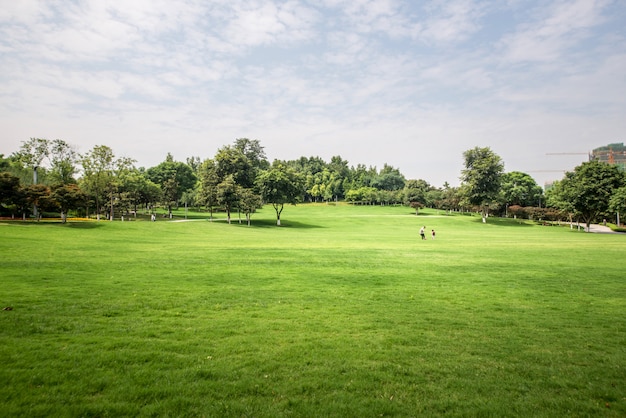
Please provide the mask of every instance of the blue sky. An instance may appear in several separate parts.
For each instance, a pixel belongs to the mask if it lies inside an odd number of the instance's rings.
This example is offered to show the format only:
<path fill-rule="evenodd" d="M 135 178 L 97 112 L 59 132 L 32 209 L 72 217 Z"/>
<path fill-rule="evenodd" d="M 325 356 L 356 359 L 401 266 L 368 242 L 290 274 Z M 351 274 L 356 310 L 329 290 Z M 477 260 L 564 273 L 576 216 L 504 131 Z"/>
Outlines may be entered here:
<path fill-rule="evenodd" d="M 504 160 L 506 171 L 528 171 L 541 185 L 586 160 L 585 152 L 609 143 L 626 141 L 626 3 L 622 0 L 403 0 L 211 0 L 109 0 L 68 1 L 0 0 L 0 152 L 9 155 L 30 137 L 65 140 L 84 153 L 96 145 L 109 145 L 116 155 L 135 158 L 138 166 L 150 167 L 163 161 L 169 151 L 180 162 L 191 156 L 210 159 L 220 147 L 243 137 L 260 140 L 270 160 L 317 156 L 327 159 L 339 154 L 352 165 L 363 164 L 380 168 L 386 163 L 400 169 L 408 178 L 422 178 L 437 186 L 458 183 L 465 149 L 488 145 Z M 564 151 L 572 155 L 545 155 Z"/>

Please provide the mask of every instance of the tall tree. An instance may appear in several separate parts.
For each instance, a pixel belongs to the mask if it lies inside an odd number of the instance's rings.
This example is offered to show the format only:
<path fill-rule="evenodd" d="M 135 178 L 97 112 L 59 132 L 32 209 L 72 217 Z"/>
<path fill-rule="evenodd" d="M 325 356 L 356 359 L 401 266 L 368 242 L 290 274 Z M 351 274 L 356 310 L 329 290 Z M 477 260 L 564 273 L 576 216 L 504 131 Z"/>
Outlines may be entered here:
<path fill-rule="evenodd" d="M 224 181 L 230 174 L 233 178 L 233 181 L 238 185 L 244 187 L 253 187 L 256 176 L 256 171 L 251 161 L 241 149 L 234 146 L 224 146 L 218 150 L 214 158 L 215 166 L 215 171 L 220 181 Z"/>
<path fill-rule="evenodd" d="M 51 191 L 49 187 L 45 185 L 39 184 L 35 184 L 24 187 L 24 192 L 26 200 L 32 207 L 39 208 L 42 210 L 53 209 L 54 205 L 53 201 L 50 199 Z M 41 215 L 41 211 L 35 212 L 35 216 L 39 222 Z"/>
<path fill-rule="evenodd" d="M 277 225 L 281 226 L 281 221 L 280 217 L 286 203 L 295 205 L 304 192 L 304 179 L 303 175 L 295 171 L 295 169 L 288 167 L 281 162 L 275 161 L 269 169 L 261 172 L 257 179 L 257 185 L 265 201 L 269 203 L 274 207 L 277 218 Z"/>
<path fill-rule="evenodd" d="M 254 192 L 254 190 L 249 188 L 241 188 L 240 191 L 239 207 L 244 213 L 246 217 L 247 225 L 250 226 L 251 220 L 251 214 L 255 212 L 258 209 L 262 207 L 262 200 L 261 196 Z"/>
<path fill-rule="evenodd" d="M 52 191 L 51 198 L 57 204 L 61 211 L 62 222 L 66 223 L 69 210 L 78 208 L 86 199 L 84 194 L 76 184 L 65 184 L 57 187 Z"/>
<path fill-rule="evenodd" d="M 199 191 L 197 197 L 199 204 L 208 207 L 210 214 L 210 218 L 211 222 L 213 218 L 213 209 L 218 204 L 217 197 L 217 187 L 220 182 L 216 169 L 215 161 L 207 158 L 200 166 L 198 171 L 199 175 Z"/>
<path fill-rule="evenodd" d="M 51 183 L 55 185 L 64 185 L 76 183 L 74 176 L 76 173 L 76 166 L 79 156 L 72 146 L 66 142 L 60 139 L 55 139 L 49 143 L 49 155 L 51 164 L 50 173 Z"/>
<path fill-rule="evenodd" d="M 621 213 L 623 217 L 626 212 L 626 185 L 616 190 L 613 194 L 610 199 L 609 205 L 609 209 L 616 214 L 617 220 L 617 225 L 621 226 L 620 215 Z"/>
<path fill-rule="evenodd" d="M 120 179 L 121 184 L 120 189 L 121 192 L 127 194 L 136 216 L 139 205 L 146 205 L 158 202 L 161 198 L 161 191 L 160 186 L 149 180 L 145 174 L 145 173 L 135 169 L 121 174 Z"/>
<path fill-rule="evenodd" d="M 371 185 L 376 188 L 380 190 L 388 190 L 392 191 L 399 190 L 403 189 L 406 181 L 404 176 L 400 173 L 399 169 L 398 169 L 386 164 L 385 163 L 383 168 L 380 172 L 377 177 L 374 178 Z"/>
<path fill-rule="evenodd" d="M 235 140 L 234 147 L 243 153 L 248 160 L 252 168 L 251 178 L 253 179 L 252 184 L 259 171 L 268 169 L 270 165 L 266 157 L 264 149 L 261 145 L 259 140 L 251 140 L 247 138 L 240 138 Z"/>
<path fill-rule="evenodd" d="M 112 149 L 107 146 L 100 145 L 93 148 L 93 149 L 82 156 L 83 175 L 82 179 L 83 189 L 93 197 L 96 205 L 96 216 L 99 221 L 103 206 L 103 203 L 106 198 L 106 192 L 113 187 L 115 163 L 115 157 Z"/>
<path fill-rule="evenodd" d="M 234 208 L 238 207 L 240 199 L 240 192 L 241 186 L 237 185 L 232 174 L 228 174 L 225 179 L 218 184 L 216 196 L 218 204 L 225 208 L 227 215 L 227 222 L 231 224 L 231 213 Z"/>
<path fill-rule="evenodd" d="M 8 207 L 16 204 L 19 197 L 20 186 L 20 182 L 18 177 L 14 176 L 8 172 L 0 172 L 0 206 Z"/>
<path fill-rule="evenodd" d="M 531 176 L 525 173 L 517 171 L 504 173 L 502 176 L 501 191 L 503 201 L 508 205 L 516 205 L 524 207 L 529 206 L 540 206 L 541 199 L 543 195 L 543 190 L 535 181 Z"/>
<path fill-rule="evenodd" d="M 418 214 L 419 208 L 423 207 L 427 205 L 427 193 L 431 188 L 430 184 L 424 180 L 420 179 L 416 180 L 408 180 L 405 184 L 403 191 L 404 197 L 404 202 L 416 210 L 416 215 Z"/>
<path fill-rule="evenodd" d="M 501 177 L 504 169 L 504 165 L 500 157 L 487 147 L 477 147 L 463 152 L 465 169 L 462 172 L 462 192 L 471 205 L 480 206 L 483 222 L 485 222 L 488 215 L 488 209 L 490 204 L 496 201 L 501 185 Z"/>
<path fill-rule="evenodd" d="M 599 217 L 600 215 L 609 210 L 610 199 L 617 190 L 626 184 L 623 171 L 622 173 L 617 166 L 595 160 L 583 163 L 575 168 L 573 172 L 565 177 L 561 182 L 562 190 L 562 199 L 570 205 L 575 211 L 579 213 L 586 224 L 588 232 L 591 223 Z"/>
<path fill-rule="evenodd" d="M 47 139 L 39 138 L 30 138 L 29 140 L 23 141 L 19 151 L 16 154 L 20 161 L 33 170 L 33 184 L 37 184 L 39 182 L 38 177 L 38 170 L 41 166 L 45 158 L 49 157 L 49 142 Z"/>
<path fill-rule="evenodd" d="M 177 203 L 181 198 L 183 193 L 195 187 L 197 179 L 191 167 L 184 163 L 174 161 L 172 155 L 168 153 L 165 161 L 154 167 L 149 168 L 146 172 L 147 178 L 154 183 L 160 185 L 163 192 L 163 197 L 171 217 L 172 205 Z"/>

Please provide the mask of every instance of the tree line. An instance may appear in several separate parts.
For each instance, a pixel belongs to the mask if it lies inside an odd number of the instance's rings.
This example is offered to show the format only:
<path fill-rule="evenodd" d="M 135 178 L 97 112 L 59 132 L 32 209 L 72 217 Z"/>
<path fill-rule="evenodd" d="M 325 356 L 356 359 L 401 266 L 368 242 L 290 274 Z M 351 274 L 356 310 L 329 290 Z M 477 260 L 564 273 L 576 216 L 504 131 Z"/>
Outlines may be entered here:
<path fill-rule="evenodd" d="M 542 189 L 536 186 L 531 177 L 524 173 L 518 172 L 504 173 L 504 164 L 501 158 L 490 149 L 477 147 L 464 153 L 464 161 L 465 167 L 462 171 L 460 194 L 470 203 L 480 209 L 484 223 L 491 208 L 501 213 L 504 206 L 506 215 L 525 216 L 534 219 L 582 221 L 586 224 L 588 230 L 591 223 L 615 219 L 618 226 L 620 225 L 619 214 L 626 212 L 626 174 L 619 167 L 596 160 L 585 162 L 566 173 L 563 179 L 555 182 L 544 194 Z M 528 202 L 544 201 L 544 206 L 527 206 Z"/>
<path fill-rule="evenodd" d="M 248 224 L 252 214 L 265 203 L 273 205 L 278 226 L 284 205 L 305 202 L 347 201 L 353 204 L 404 204 L 416 209 L 430 207 L 450 211 L 480 211 L 485 222 L 488 214 L 531 217 L 535 219 L 583 217 L 586 222 L 614 211 L 625 210 L 618 205 L 625 178 L 615 167 L 600 163 L 578 167 L 544 195 L 543 190 L 530 175 L 520 172 L 504 172 L 504 163 L 491 149 L 477 147 L 465 152 L 460 187 L 451 187 L 447 182 L 441 187 L 433 187 L 424 179 L 406 179 L 399 169 L 386 164 L 380 170 L 360 164 L 352 166 L 340 156 L 333 156 L 328 163 L 319 157 L 301 157 L 295 160 L 275 160 L 270 163 L 259 141 L 242 138 L 218 149 L 213 158 L 188 157 L 185 162 L 177 161 L 169 153 L 164 161 L 151 168 L 137 167 L 134 159 L 116 156 L 111 148 L 100 144 L 81 155 L 66 141 L 33 138 L 22 142 L 20 149 L 8 157 L 0 156 L 0 212 L 2 216 L 40 217 L 42 212 L 59 214 L 64 222 L 70 210 L 80 216 L 112 219 L 122 216 L 137 216 L 137 212 L 153 213 L 157 207 L 165 208 L 171 218 L 173 208 L 190 205 L 207 211 L 211 220 L 215 210 L 224 211 L 229 223 L 233 212 L 244 213 Z M 593 175 L 599 168 L 610 171 L 614 182 L 606 185 L 609 196 L 590 213 L 591 201 L 598 201 L 597 195 L 579 203 L 575 198 L 581 194 L 574 189 L 582 180 L 602 183 L 609 174 Z M 590 191 L 599 191 L 600 187 L 591 187 Z M 613 204 L 608 201 L 615 196 Z"/>

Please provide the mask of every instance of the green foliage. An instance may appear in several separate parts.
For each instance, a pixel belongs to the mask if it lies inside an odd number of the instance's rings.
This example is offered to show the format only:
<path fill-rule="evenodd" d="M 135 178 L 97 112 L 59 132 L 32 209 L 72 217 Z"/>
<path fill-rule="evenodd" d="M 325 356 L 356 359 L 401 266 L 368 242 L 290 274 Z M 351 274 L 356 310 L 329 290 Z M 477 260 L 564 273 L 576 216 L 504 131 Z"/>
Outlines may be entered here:
<path fill-rule="evenodd" d="M 176 204 L 181 198 L 183 193 L 195 187 L 197 179 L 192 169 L 189 165 L 182 162 L 175 162 L 169 153 L 165 161 L 154 167 L 149 168 L 146 172 L 147 179 L 161 187 L 162 195 L 164 202 L 171 210 L 171 206 Z"/>
<path fill-rule="evenodd" d="M 552 201 L 563 209 L 575 212 L 580 215 L 588 226 L 602 214 L 609 210 L 610 200 L 613 195 L 625 182 L 624 175 L 616 166 L 597 161 L 584 162 L 575 168 L 573 172 L 568 172 L 565 177 L 554 189 L 552 193 Z"/>
<path fill-rule="evenodd" d="M 626 216 L 626 186 L 623 186 L 618 189 L 614 191 L 614 192 L 611 196 L 609 203 L 609 209 L 613 212 L 618 212 Z"/>
<path fill-rule="evenodd" d="M 538 206 L 543 195 L 543 190 L 529 174 L 517 171 L 503 173 L 501 180 L 501 189 L 502 199 L 506 204 L 524 206 Z"/>
<path fill-rule="evenodd" d="M 19 178 L 15 176 L 8 172 L 0 172 L 0 205 L 12 205 L 14 202 L 18 194 L 20 186 Z"/>
<path fill-rule="evenodd" d="M 426 208 L 417 219 L 408 207 L 300 205 L 293 207 L 282 228 L 270 228 L 274 213 L 268 206 L 257 213 L 252 227 L 227 226 L 224 222 L 131 222 L 47 224 L 7 223 L 0 225 L 2 292 L 0 316 L 0 381 L 0 409 L 5 416 L 420 416 L 621 417 L 626 415 L 626 316 L 626 295 L 623 283 L 625 236 L 575 233 L 565 228 L 538 226 L 495 218 L 487 226 L 468 216 L 440 216 Z M 420 241 L 416 231 L 424 224 L 437 231 L 437 240 Z"/>
<path fill-rule="evenodd" d="M 486 211 L 489 205 L 496 201 L 500 191 L 501 181 L 501 177 L 504 169 L 504 165 L 500 157 L 487 147 L 476 147 L 463 153 L 465 169 L 462 170 L 462 183 L 461 191 L 464 196 L 471 205 L 480 206 L 483 210 L 483 221 L 486 217 Z"/>
<path fill-rule="evenodd" d="M 423 207 L 430 203 L 428 197 L 428 193 L 431 189 L 430 184 L 424 180 L 420 179 L 421 180 L 410 180 L 406 182 L 403 190 L 404 196 L 404 200 L 405 204 L 409 204 L 413 202 L 418 203 Z"/>
<path fill-rule="evenodd" d="M 302 195 L 304 190 L 304 177 L 293 169 L 277 161 L 267 170 L 261 172 L 257 179 L 257 187 L 261 195 L 265 202 L 272 204 L 275 210 L 276 214 L 277 225 L 281 225 L 280 217 L 285 204 L 296 204 Z"/>
<path fill-rule="evenodd" d="M 67 185 L 61 185 L 53 190 L 50 197 L 56 204 L 61 211 L 63 222 L 66 222 L 67 212 L 72 209 L 76 209 L 80 206 L 84 205 L 86 200 L 86 196 L 78 186 L 74 184 L 69 184 Z"/>

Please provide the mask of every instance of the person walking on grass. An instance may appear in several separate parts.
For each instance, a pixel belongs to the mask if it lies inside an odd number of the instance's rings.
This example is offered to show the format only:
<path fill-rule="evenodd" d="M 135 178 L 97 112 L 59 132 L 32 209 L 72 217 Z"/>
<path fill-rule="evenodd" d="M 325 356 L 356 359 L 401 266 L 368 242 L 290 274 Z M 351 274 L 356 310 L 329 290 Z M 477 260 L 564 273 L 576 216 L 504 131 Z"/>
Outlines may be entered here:
<path fill-rule="evenodd" d="M 433 228 L 431 231 L 432 238 L 434 241 L 435 237 L 435 231 Z"/>
<path fill-rule="evenodd" d="M 427 239 L 425 237 L 425 230 L 426 226 L 423 226 L 420 230 L 420 235 L 422 240 L 423 240 Z"/>

